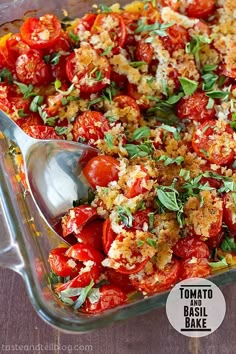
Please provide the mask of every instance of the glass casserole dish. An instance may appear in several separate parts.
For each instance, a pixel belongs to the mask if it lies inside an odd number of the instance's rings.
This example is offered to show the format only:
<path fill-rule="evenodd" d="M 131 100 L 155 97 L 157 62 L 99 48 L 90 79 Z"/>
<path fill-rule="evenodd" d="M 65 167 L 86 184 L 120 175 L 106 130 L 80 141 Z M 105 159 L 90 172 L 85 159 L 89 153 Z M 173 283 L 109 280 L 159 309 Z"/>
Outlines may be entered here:
<path fill-rule="evenodd" d="M 29 295 L 34 306 L 41 317 L 48 322 L 53 325 L 64 330 L 74 332 L 82 332 L 94 329 L 109 324 L 116 320 L 124 319 L 139 314 L 149 311 L 152 309 L 165 304 L 167 293 L 159 294 L 143 300 L 95 316 L 75 313 L 67 307 L 57 303 L 56 299 L 49 291 L 44 275 L 49 272 L 49 267 L 47 259 L 50 250 L 57 245 L 57 240 L 44 221 L 40 216 L 29 194 L 25 194 L 16 174 L 16 170 L 9 152 L 9 141 L 3 138 L 0 140 L 1 158 L 1 187 L 0 191 L 1 195 L 2 223 L 1 222 L 0 261 L 1 265 L 12 269 L 21 274 L 26 284 Z M 47 2 L 45 6 L 40 2 L 35 1 L 33 6 L 30 1 L 15 1 L 1 3 L 3 23 L 22 18 L 25 12 L 32 11 L 33 16 L 37 16 L 49 12 L 55 13 L 59 18 L 63 16 L 62 9 L 66 9 L 69 15 L 73 13 L 73 17 L 85 14 L 94 2 L 88 3 L 79 3 L 75 1 L 54 1 Z M 235 269 L 221 271 L 211 279 L 218 284 L 224 284 L 233 281 L 235 277 Z M 11 24 L 2 26 L 3 35 L 8 31 L 13 32 L 17 30 L 18 20 Z"/>

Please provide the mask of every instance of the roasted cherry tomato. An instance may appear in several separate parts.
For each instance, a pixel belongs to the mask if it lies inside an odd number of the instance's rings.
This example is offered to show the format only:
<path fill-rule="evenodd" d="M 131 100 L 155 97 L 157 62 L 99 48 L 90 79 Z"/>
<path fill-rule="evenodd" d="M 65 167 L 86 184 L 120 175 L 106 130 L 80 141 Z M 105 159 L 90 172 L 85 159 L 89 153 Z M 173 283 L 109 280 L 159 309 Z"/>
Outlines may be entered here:
<path fill-rule="evenodd" d="M 93 247 L 97 250 L 102 251 L 103 249 L 102 239 L 103 227 L 104 221 L 99 219 L 89 222 L 83 226 L 82 230 L 77 234 L 75 234 L 76 237 L 78 241 L 87 246 L 89 246 Z"/>
<path fill-rule="evenodd" d="M 210 161 L 211 163 L 221 165 L 225 165 L 231 162 L 235 155 L 235 143 L 233 137 L 234 133 L 232 129 L 228 124 L 221 120 L 218 124 L 215 120 L 209 120 L 211 121 L 206 121 L 196 129 L 195 133 L 193 134 L 192 145 L 196 153 L 200 156 Z"/>
<path fill-rule="evenodd" d="M 17 34 L 12 34 L 6 42 L 6 45 L 11 59 L 15 64 L 15 62 L 19 55 L 24 54 L 25 54 L 30 51 L 30 46 L 26 43 L 24 42 L 20 33 L 15 33 Z"/>
<path fill-rule="evenodd" d="M 212 14 L 214 10 L 215 6 L 215 1 L 213 0 L 207 0 L 207 2 L 204 0 L 194 0 L 187 6 L 186 13 L 188 17 L 201 18 L 206 18 Z"/>
<path fill-rule="evenodd" d="M 37 125 L 26 125 L 22 127 L 25 133 L 34 138 L 39 139 L 62 139 L 62 136 L 57 135 L 57 134 L 54 128 L 53 127 Z"/>
<path fill-rule="evenodd" d="M 176 25 L 173 25 L 166 30 L 167 34 L 167 36 L 162 37 L 162 41 L 164 48 L 170 52 L 171 53 L 177 50 L 185 48 L 186 43 L 189 42 L 189 36 L 188 32 L 184 27 Z"/>
<path fill-rule="evenodd" d="M 110 248 L 117 235 L 113 230 L 111 225 L 111 221 L 108 217 L 108 219 L 106 219 L 103 225 L 103 248 L 105 253 L 108 254 Z"/>
<path fill-rule="evenodd" d="M 67 257 L 70 257 L 79 261 L 82 262 L 92 261 L 98 264 L 99 264 L 103 261 L 104 257 L 102 254 L 93 247 L 79 243 L 78 243 L 68 248 L 68 249 L 65 254 L 66 254 Z"/>
<path fill-rule="evenodd" d="M 98 14 L 94 23 L 91 29 L 91 33 L 94 34 L 98 34 L 102 33 L 107 32 L 110 38 L 112 49 L 113 54 L 118 53 L 125 43 L 127 33 L 126 32 L 126 27 L 124 22 L 122 16 L 116 13 L 106 13 L 102 14 Z"/>
<path fill-rule="evenodd" d="M 136 46 L 135 55 L 138 61 L 143 61 L 150 65 L 153 59 L 154 50 L 150 43 L 145 42 L 145 40 L 144 38 L 137 42 Z"/>
<path fill-rule="evenodd" d="M 62 219 L 62 227 L 63 235 L 64 237 L 72 233 L 78 234 L 80 230 L 87 222 L 93 218 L 97 217 L 97 212 L 96 208 L 94 208 L 88 205 L 80 205 L 80 206 L 73 208 L 70 209 L 67 213 Z"/>
<path fill-rule="evenodd" d="M 148 294 L 157 293 L 168 289 L 177 282 L 179 278 L 180 268 L 180 262 L 175 258 L 173 258 L 172 261 L 165 266 L 164 269 L 160 269 L 154 261 L 150 260 L 142 271 L 142 274 L 136 273 L 138 274 L 133 274 L 130 278 L 132 284 L 137 290 L 142 291 Z"/>
<path fill-rule="evenodd" d="M 128 96 L 131 96 L 134 100 L 135 98 L 136 102 L 141 110 L 145 110 L 149 108 L 151 106 L 148 103 L 144 102 L 140 102 L 137 103 L 137 101 L 140 101 L 143 95 L 142 94 L 138 92 L 138 87 L 136 85 L 129 83 L 128 84 L 128 89 L 127 87 Z"/>
<path fill-rule="evenodd" d="M 16 121 L 17 125 L 19 125 L 26 133 L 29 126 L 43 126 L 43 121 L 41 117 L 36 113 L 30 113 L 30 114 L 24 117 L 19 119 Z M 56 135 L 55 129 L 53 129 L 53 136 L 54 134 Z M 31 132 L 33 134 L 35 133 L 31 131 L 29 134 L 30 136 Z M 59 136 L 57 135 L 56 139 L 59 139 Z M 35 132 L 37 136 L 37 131 L 35 131 Z"/>
<path fill-rule="evenodd" d="M 21 54 L 17 59 L 15 65 L 16 74 L 19 81 L 25 84 L 40 85 L 47 85 L 49 82 L 51 77 L 50 74 L 49 69 L 47 65 L 43 60 L 39 51 L 32 50 L 24 54 Z"/>
<path fill-rule="evenodd" d="M 224 232 L 222 231 L 220 231 L 216 236 L 208 238 L 206 241 L 206 243 L 210 250 L 211 250 L 217 247 L 221 244 L 222 241 L 224 236 Z"/>
<path fill-rule="evenodd" d="M 100 296 L 98 301 L 94 303 L 90 302 L 89 298 L 86 299 L 82 309 L 84 312 L 93 314 L 100 313 L 106 310 L 119 306 L 127 302 L 127 297 L 125 293 L 120 289 L 117 287 L 113 285 L 104 285 L 99 288 Z"/>
<path fill-rule="evenodd" d="M 150 208 L 145 208 L 147 209 L 137 211 L 137 212 L 133 214 L 133 221 L 132 228 L 136 229 L 137 230 L 143 230 L 146 228 L 148 228 L 149 222 L 149 215 L 154 212 L 154 210 Z"/>
<path fill-rule="evenodd" d="M 97 16 L 97 15 L 93 13 L 89 13 L 87 14 L 81 18 L 80 23 L 79 21 L 79 26 L 81 26 L 82 25 L 84 30 L 89 31 L 90 31 L 92 27 Z"/>
<path fill-rule="evenodd" d="M 234 234 L 236 234 L 236 208 L 235 199 L 234 197 L 235 193 L 231 192 L 229 192 L 225 194 L 223 198 L 223 219 L 228 227 L 230 232 Z"/>
<path fill-rule="evenodd" d="M 54 45 L 60 35 L 61 31 L 61 26 L 60 22 L 56 16 L 51 14 L 47 14 L 38 18 L 29 18 L 25 21 L 21 27 L 20 31 L 23 39 L 31 48 L 36 49 L 42 49 L 47 48 Z"/>
<path fill-rule="evenodd" d="M 67 256 L 66 255 L 67 248 L 56 248 L 52 250 L 51 250 L 49 254 L 49 258 L 48 260 L 52 271 L 57 275 L 63 277 L 69 277 L 67 276 L 73 277 L 78 274 L 82 266 L 77 262 L 71 258 Z"/>
<path fill-rule="evenodd" d="M 80 139 L 85 140 L 90 144 L 94 144 L 98 139 L 103 139 L 104 137 L 105 132 L 107 132 L 110 128 L 108 121 L 102 113 L 94 111 L 86 111 L 81 115 L 76 118 L 72 131 L 73 136 L 75 141 L 79 141 Z"/>
<path fill-rule="evenodd" d="M 91 186 L 91 187 L 96 188 L 96 186 L 106 187 L 110 182 L 119 180 L 118 179 L 119 167 L 119 162 L 114 158 L 110 156 L 104 155 L 100 155 L 91 159 L 87 164 L 82 171 L 88 182 Z"/>
<path fill-rule="evenodd" d="M 126 109 L 128 106 L 133 118 L 136 117 L 137 117 L 138 121 L 140 118 L 140 111 L 139 107 L 136 102 L 133 98 L 127 95 L 119 95 L 115 97 L 114 97 L 113 101 L 119 105 L 117 106 L 121 109 Z"/>
<path fill-rule="evenodd" d="M 75 49 L 73 53 L 67 58 L 66 69 L 67 76 L 70 81 L 83 93 L 95 93 L 101 90 L 105 87 L 110 83 L 111 69 L 108 59 L 104 56 L 100 56 L 98 52 L 88 44 L 81 44 L 80 49 Z"/>
<path fill-rule="evenodd" d="M 130 182 L 129 186 L 126 186 L 125 195 L 128 198 L 133 198 L 137 196 L 146 192 L 147 190 L 146 186 L 146 182 L 149 181 L 150 178 L 145 168 L 141 166 L 141 171 L 145 173 L 144 177 L 142 177 L 138 178 L 133 181 Z"/>
<path fill-rule="evenodd" d="M 207 106 L 209 99 L 205 94 L 204 92 L 197 92 L 192 95 L 185 98 L 183 98 L 178 102 L 177 107 L 177 114 L 179 119 L 188 119 L 194 121 L 205 122 L 203 121 L 214 119 L 215 117 L 216 111 L 215 113 L 215 108 L 212 108 L 208 109 Z"/>
<path fill-rule="evenodd" d="M 127 293 L 134 291 L 135 289 L 131 283 L 128 274 L 122 274 L 115 271 L 114 269 L 110 268 L 106 268 L 105 273 L 106 276 L 108 281 L 113 285 L 117 286 L 118 287 L 122 290 Z"/>
<path fill-rule="evenodd" d="M 128 46 L 134 46 L 136 43 L 135 36 L 134 32 L 137 27 L 137 22 L 140 17 L 140 14 L 137 12 L 124 11 L 123 13 L 122 11 L 122 18 L 125 24 L 127 33 L 125 43 Z"/>
<path fill-rule="evenodd" d="M 178 240 L 178 241 L 173 248 L 173 253 L 177 256 L 181 258 L 189 258 L 193 257 L 200 258 L 207 258 L 210 256 L 210 252 L 208 247 L 205 242 L 202 241 L 195 237 L 189 236 L 188 236 Z"/>
<path fill-rule="evenodd" d="M 190 258 L 181 260 L 180 265 L 180 278 L 181 280 L 189 278 L 200 277 L 200 278 L 205 277 L 206 277 L 211 274 L 211 269 L 206 258 L 198 258 L 192 257 L 194 258 Z"/>

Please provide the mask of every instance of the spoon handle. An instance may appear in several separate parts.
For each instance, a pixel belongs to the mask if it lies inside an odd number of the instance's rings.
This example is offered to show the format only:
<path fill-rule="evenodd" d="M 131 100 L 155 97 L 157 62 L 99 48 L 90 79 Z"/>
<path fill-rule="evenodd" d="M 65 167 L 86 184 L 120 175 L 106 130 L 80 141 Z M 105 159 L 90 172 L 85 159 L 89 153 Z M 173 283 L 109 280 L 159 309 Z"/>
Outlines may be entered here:
<path fill-rule="evenodd" d="M 34 143 L 34 139 L 30 137 L 25 133 L 23 131 L 10 117 L 1 110 L 0 111 L 0 131 L 2 131 L 6 137 L 7 137 L 11 140 L 18 145 L 22 152 L 24 154 L 30 146 Z"/>

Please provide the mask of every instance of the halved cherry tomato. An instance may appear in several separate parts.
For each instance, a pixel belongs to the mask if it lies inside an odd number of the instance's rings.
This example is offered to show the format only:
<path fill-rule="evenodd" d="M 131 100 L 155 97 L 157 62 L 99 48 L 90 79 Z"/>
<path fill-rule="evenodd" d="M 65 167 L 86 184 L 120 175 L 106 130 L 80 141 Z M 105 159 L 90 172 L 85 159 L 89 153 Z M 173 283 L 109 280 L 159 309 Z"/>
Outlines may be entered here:
<path fill-rule="evenodd" d="M 43 126 L 43 121 L 39 114 L 35 113 L 30 113 L 28 116 L 21 118 L 16 121 L 17 125 L 19 125 L 26 133 L 29 126 L 35 126 L 40 125 L 38 126 Z M 58 134 L 57 136 L 57 140 L 59 138 Z M 55 133 L 55 130 L 54 131 Z"/>
<path fill-rule="evenodd" d="M 194 0 L 190 2 L 186 9 L 186 13 L 188 17 L 201 18 L 206 18 L 213 13 L 215 6 L 215 1 L 213 0 L 207 0 L 207 2 L 204 0 Z"/>
<path fill-rule="evenodd" d="M 111 69 L 108 59 L 104 56 L 100 56 L 98 52 L 88 44 L 81 44 L 80 49 L 75 49 L 73 53 L 67 58 L 66 69 L 67 76 L 70 81 L 83 93 L 95 93 L 101 90 L 105 87 L 110 83 Z"/>
<path fill-rule="evenodd" d="M 28 52 L 19 56 L 18 57 L 15 64 L 16 73 L 18 80 L 25 84 L 40 85 L 47 85 L 50 80 L 50 74 L 49 69 L 47 65 L 43 60 L 39 51 L 32 50 Z"/>
<path fill-rule="evenodd" d="M 219 129 L 218 130 L 216 120 L 205 121 L 205 122 L 199 126 L 193 135 L 192 144 L 193 148 L 198 155 L 210 161 L 211 163 L 221 165 L 225 165 L 229 163 L 233 160 L 235 153 L 235 147 L 231 147 L 234 143 L 233 135 L 234 133 L 231 127 L 226 123 L 222 123 L 225 126 Z"/>
<path fill-rule="evenodd" d="M 89 298 L 86 299 L 82 309 L 84 312 L 93 314 L 98 313 L 100 313 L 104 311 L 118 306 L 123 304 L 127 301 L 127 297 L 125 293 L 120 289 L 117 287 L 113 285 L 104 285 L 99 288 L 100 296 L 99 300 L 97 302 L 93 303 L 90 302 Z"/>
<path fill-rule="evenodd" d="M 106 268 L 105 273 L 106 276 L 108 281 L 113 285 L 114 285 L 118 287 L 126 293 L 128 293 L 134 291 L 135 289 L 131 283 L 128 274 L 124 274 L 116 272 L 113 268 Z"/>
<path fill-rule="evenodd" d="M 128 82 L 127 93 L 128 91 L 128 96 L 131 96 L 134 100 L 135 98 L 136 102 L 141 99 L 142 95 L 142 94 L 138 92 L 138 90 L 137 86 Z M 138 107 L 139 106 L 141 110 L 145 110 L 149 108 L 151 106 L 145 102 L 141 102 L 143 103 L 138 103 Z"/>
<path fill-rule="evenodd" d="M 183 98 L 178 102 L 177 107 L 177 114 L 179 119 L 188 119 L 190 120 L 202 122 L 208 120 L 214 119 L 216 114 L 215 109 L 214 107 L 210 109 L 207 108 L 207 106 L 209 99 L 205 94 L 204 92 L 197 92 L 192 95 L 185 98 Z"/>
<path fill-rule="evenodd" d="M 223 195 L 223 218 L 230 231 L 232 234 L 236 234 L 236 205 L 234 201 L 233 194 L 233 192 L 229 192 Z"/>
<path fill-rule="evenodd" d="M 26 42 L 24 42 L 20 33 L 15 33 L 17 34 L 12 34 L 12 36 L 6 41 L 6 45 L 9 53 L 9 55 L 12 61 L 15 62 L 19 55 L 25 54 L 25 53 L 29 52 L 31 48 L 30 47 Z"/>
<path fill-rule="evenodd" d="M 98 14 L 94 23 L 91 29 L 91 33 L 94 34 L 99 34 L 102 32 L 108 32 L 110 38 L 113 44 L 112 50 L 113 54 L 114 54 L 118 53 L 125 43 L 127 33 L 126 32 L 126 27 L 124 22 L 122 16 L 116 13 L 106 13 L 102 14 Z"/>
<path fill-rule="evenodd" d="M 57 275 L 63 277 L 69 277 L 67 276 L 73 277 L 78 274 L 82 266 L 75 261 L 73 259 L 66 255 L 67 248 L 55 248 L 50 251 L 48 260 L 52 271 Z"/>
<path fill-rule="evenodd" d="M 189 236 L 188 236 L 178 240 L 178 241 L 173 248 L 173 253 L 177 256 L 181 258 L 189 258 L 193 257 L 200 258 L 208 258 L 210 254 L 209 248 L 208 247 L 205 242 L 202 241 L 195 237 Z"/>
<path fill-rule="evenodd" d="M 139 107 L 136 102 L 133 98 L 127 95 L 119 95 L 115 97 L 114 97 L 113 101 L 119 105 L 117 106 L 121 109 L 123 109 L 127 107 L 130 107 L 130 110 L 132 110 L 132 115 L 137 117 L 138 121 L 140 118 L 140 111 Z"/>
<path fill-rule="evenodd" d="M 59 36 L 53 45 L 51 45 L 42 51 L 46 54 L 49 54 L 61 52 L 69 52 L 71 51 L 70 38 L 67 32 L 65 32 L 62 30 L 61 29 Z M 61 53 L 62 55 L 66 53 Z"/>
<path fill-rule="evenodd" d="M 85 225 L 90 219 L 91 222 L 91 219 L 97 217 L 97 212 L 96 208 L 94 208 L 88 205 L 80 205 L 80 206 L 73 208 L 69 209 L 69 210 L 66 215 L 62 218 L 62 227 L 63 235 L 64 237 L 72 233 L 78 234 L 78 231 L 79 233 L 81 227 Z"/>
<path fill-rule="evenodd" d="M 33 125 L 25 125 L 27 126 L 22 126 L 22 130 L 23 129 L 25 133 L 34 138 L 39 139 L 62 139 L 62 136 L 57 135 L 57 134 L 54 128 L 49 126 Z"/>
<path fill-rule="evenodd" d="M 110 248 L 117 235 L 113 230 L 111 225 L 111 221 L 108 217 L 108 219 L 106 219 L 103 225 L 103 248 L 105 253 L 108 254 Z"/>
<path fill-rule="evenodd" d="M 94 262 L 99 264 L 103 261 L 104 257 L 102 254 L 93 247 L 79 243 L 76 244 L 68 248 L 65 254 L 66 254 L 67 257 L 70 257 L 77 260 L 81 262 L 86 262 L 90 260 Z"/>
<path fill-rule="evenodd" d="M 72 131 L 73 136 L 75 141 L 77 141 L 81 138 L 86 140 L 90 144 L 92 144 L 99 139 L 103 139 L 104 137 L 105 132 L 107 132 L 110 128 L 108 121 L 102 113 L 94 111 L 86 111 L 81 115 L 76 118 Z"/>
<path fill-rule="evenodd" d="M 179 278 L 180 268 L 180 262 L 175 258 L 173 258 L 172 261 L 165 266 L 164 269 L 159 269 L 157 265 L 154 261 L 150 260 L 142 271 L 142 274 L 139 275 L 139 273 L 130 276 L 131 283 L 137 290 L 142 291 L 148 294 L 156 293 L 164 291 L 168 289 L 177 282 Z"/>
<path fill-rule="evenodd" d="M 58 287 L 56 291 L 59 292 L 69 288 L 83 288 L 89 285 L 92 280 L 95 281 L 97 281 L 101 274 L 101 267 L 97 266 L 98 265 L 93 265 L 89 271 L 83 271 L 83 268 L 81 268 L 81 273 L 79 274 L 74 278 L 63 284 Z"/>
<path fill-rule="evenodd" d="M 137 211 L 137 212 L 133 214 L 133 221 L 132 228 L 136 229 L 137 230 L 144 230 L 145 224 L 148 225 L 149 225 L 149 214 L 155 211 L 151 208 L 145 208 L 147 209 Z"/>
<path fill-rule="evenodd" d="M 150 43 L 146 43 L 144 38 L 137 42 L 136 46 L 135 55 L 138 61 L 143 61 L 150 65 L 153 59 L 154 50 Z"/>
<path fill-rule="evenodd" d="M 111 181 L 117 181 L 118 179 L 119 167 L 119 162 L 114 158 L 110 156 L 104 155 L 98 155 L 90 160 L 87 164 L 82 171 L 87 181 L 91 186 L 91 187 L 96 188 L 96 186 L 106 187 Z"/>
<path fill-rule="evenodd" d="M 90 31 L 92 27 L 97 16 L 97 15 L 93 13 L 89 13 L 87 14 L 81 18 L 80 23 L 79 21 L 79 26 L 81 26 L 82 25 L 84 30 L 89 31 Z"/>
<path fill-rule="evenodd" d="M 183 27 L 175 24 L 166 30 L 167 34 L 168 35 L 161 38 L 164 48 L 170 52 L 171 53 L 177 50 L 185 48 L 186 43 L 189 42 L 189 35 L 187 30 Z"/>
<path fill-rule="evenodd" d="M 47 14 L 38 18 L 29 18 L 25 21 L 21 27 L 20 31 L 23 39 L 31 48 L 36 49 L 42 49 L 47 48 L 54 45 L 60 35 L 61 31 L 61 26 L 60 22 L 56 16 L 51 14 Z"/>
<path fill-rule="evenodd" d="M 208 238 L 206 241 L 206 243 L 210 250 L 211 250 L 217 247 L 221 244 L 222 241 L 224 236 L 224 232 L 222 231 L 220 232 L 216 235 L 216 236 Z"/>
<path fill-rule="evenodd" d="M 124 11 L 122 13 L 122 18 L 125 24 L 127 33 L 125 43 L 128 46 L 133 46 L 136 44 L 135 35 L 134 33 L 136 28 L 137 28 L 137 22 L 140 17 L 140 13 L 136 12 Z"/>
<path fill-rule="evenodd" d="M 103 227 L 104 221 L 99 219 L 89 222 L 83 226 L 82 230 L 77 234 L 75 234 L 76 237 L 78 241 L 87 246 L 89 246 L 93 247 L 97 250 L 101 251 L 103 250 L 102 239 Z"/>
<path fill-rule="evenodd" d="M 141 170 L 147 174 L 144 176 L 145 177 L 135 179 L 129 186 L 126 186 L 125 195 L 128 198 L 133 198 L 137 196 L 146 192 L 147 190 L 146 185 L 145 187 L 145 182 L 149 181 L 150 179 L 149 174 L 148 176 L 147 171 L 144 167 L 141 166 Z"/>
<path fill-rule="evenodd" d="M 190 258 L 181 260 L 180 265 L 180 278 L 181 280 L 189 278 L 200 277 L 206 277 L 211 274 L 211 269 L 206 258 L 198 258 L 192 257 L 194 258 Z"/>

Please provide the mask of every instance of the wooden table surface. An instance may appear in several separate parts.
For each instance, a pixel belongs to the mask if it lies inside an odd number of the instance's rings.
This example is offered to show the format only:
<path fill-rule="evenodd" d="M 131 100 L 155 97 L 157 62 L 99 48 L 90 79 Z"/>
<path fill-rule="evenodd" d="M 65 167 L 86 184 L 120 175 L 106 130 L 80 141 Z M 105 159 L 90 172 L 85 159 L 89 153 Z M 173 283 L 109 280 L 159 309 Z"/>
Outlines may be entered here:
<path fill-rule="evenodd" d="M 27 296 L 24 283 L 18 274 L 6 269 L 0 269 L 0 277 L 1 281 L 0 294 L 1 303 L 0 318 L 0 353 L 60 354 L 67 353 L 118 354 L 221 354 L 236 354 L 236 308 L 235 304 L 236 284 L 224 286 L 222 289 L 226 299 L 227 309 L 226 317 L 221 326 L 217 331 L 206 337 L 199 339 L 192 339 L 182 336 L 172 328 L 167 319 L 164 308 L 158 309 L 148 314 L 117 323 L 107 328 L 84 334 L 72 335 L 63 333 L 53 328 L 41 320 L 36 313 L 31 304 Z"/>

